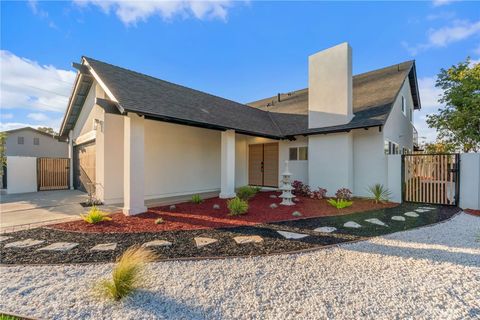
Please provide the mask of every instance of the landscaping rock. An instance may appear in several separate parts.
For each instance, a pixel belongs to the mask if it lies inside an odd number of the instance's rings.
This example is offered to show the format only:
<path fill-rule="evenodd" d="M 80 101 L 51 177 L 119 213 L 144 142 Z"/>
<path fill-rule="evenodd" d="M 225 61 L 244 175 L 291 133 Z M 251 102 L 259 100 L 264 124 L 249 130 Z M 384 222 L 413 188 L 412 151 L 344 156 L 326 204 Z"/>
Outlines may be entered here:
<path fill-rule="evenodd" d="M 233 238 L 236 243 L 238 244 L 255 243 L 259 243 L 263 242 L 263 238 L 257 235 L 252 235 L 254 236 L 238 236 Z"/>
<path fill-rule="evenodd" d="M 213 209 L 217 209 L 216 210 L 220 209 L 220 205 L 218 204 L 214 204 L 213 207 Z"/>
<path fill-rule="evenodd" d="M 198 249 L 199 248 L 209 245 L 218 241 L 219 240 L 211 238 L 203 237 L 195 237 L 194 240 Z"/>
<path fill-rule="evenodd" d="M 7 236 L 0 236 L 0 242 L 2 242 L 12 238 L 13 237 Z"/>
<path fill-rule="evenodd" d="M 419 209 L 429 210 L 433 210 L 436 208 L 434 207 L 419 207 Z"/>
<path fill-rule="evenodd" d="M 303 215 L 298 211 L 296 211 L 292 213 L 292 216 L 299 217 Z"/>
<path fill-rule="evenodd" d="M 169 208 L 171 210 L 175 210 L 176 208 L 176 206 L 174 205 L 170 205 Z"/>
<path fill-rule="evenodd" d="M 424 213 L 430 211 L 430 209 L 421 209 L 419 208 L 415 210 L 416 212 L 420 213 Z"/>
<path fill-rule="evenodd" d="M 117 245 L 117 243 L 103 243 L 105 244 L 100 244 L 96 245 L 89 250 L 93 251 L 112 251 L 116 249 Z"/>
<path fill-rule="evenodd" d="M 316 232 L 329 233 L 333 232 L 337 230 L 335 227 L 330 227 L 326 226 L 328 227 L 320 227 L 313 230 Z"/>
<path fill-rule="evenodd" d="M 269 196 L 271 197 L 270 198 L 276 199 L 277 197 L 278 196 L 273 194 Z"/>
<path fill-rule="evenodd" d="M 349 221 L 345 223 L 344 226 L 344 227 L 351 228 L 359 228 L 363 227 L 359 224 L 353 221 Z"/>
<path fill-rule="evenodd" d="M 5 248 L 26 248 L 38 245 L 43 243 L 46 241 L 42 240 L 26 239 L 27 240 L 23 240 L 9 243 L 5 245 Z"/>
<path fill-rule="evenodd" d="M 397 221 L 404 221 L 406 220 L 405 217 L 401 216 L 392 216 L 391 219 Z"/>
<path fill-rule="evenodd" d="M 414 212 L 407 212 L 405 213 L 404 214 L 404 215 L 409 217 L 413 217 L 415 218 L 420 216 L 416 213 Z"/>
<path fill-rule="evenodd" d="M 382 226 L 384 226 L 388 227 L 389 226 L 385 224 L 385 223 L 380 220 L 376 218 L 372 218 L 370 219 L 366 219 L 365 221 L 370 223 Z"/>
<path fill-rule="evenodd" d="M 45 247 L 36 250 L 41 251 L 68 251 L 78 246 L 78 243 L 64 242 L 55 242 L 57 243 L 53 243 Z"/>
<path fill-rule="evenodd" d="M 274 209 L 278 207 L 278 205 L 274 203 L 272 203 L 271 205 L 270 203 L 270 208 Z"/>
<path fill-rule="evenodd" d="M 285 231 L 277 231 L 277 233 L 278 233 L 284 237 L 284 238 L 289 239 L 301 239 L 306 237 L 310 235 L 306 234 L 296 233 Z"/>
<path fill-rule="evenodd" d="M 154 241 L 147 242 L 142 245 L 144 247 L 168 247 L 172 246 L 172 243 L 168 241 L 164 240 L 152 240 Z"/>

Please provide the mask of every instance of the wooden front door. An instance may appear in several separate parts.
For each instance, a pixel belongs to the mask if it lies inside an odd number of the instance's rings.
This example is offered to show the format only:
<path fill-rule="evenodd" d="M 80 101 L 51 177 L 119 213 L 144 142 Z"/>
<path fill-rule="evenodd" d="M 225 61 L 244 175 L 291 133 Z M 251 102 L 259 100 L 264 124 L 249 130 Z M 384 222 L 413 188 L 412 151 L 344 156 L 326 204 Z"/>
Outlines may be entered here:
<path fill-rule="evenodd" d="M 249 145 L 249 185 L 274 187 L 278 187 L 278 158 L 279 148 L 278 143 L 268 143 L 264 144 L 255 144 Z"/>
<path fill-rule="evenodd" d="M 74 147 L 74 188 L 81 190 L 88 193 L 94 193 L 95 189 L 96 153 L 95 142 L 91 143 L 80 145 Z"/>

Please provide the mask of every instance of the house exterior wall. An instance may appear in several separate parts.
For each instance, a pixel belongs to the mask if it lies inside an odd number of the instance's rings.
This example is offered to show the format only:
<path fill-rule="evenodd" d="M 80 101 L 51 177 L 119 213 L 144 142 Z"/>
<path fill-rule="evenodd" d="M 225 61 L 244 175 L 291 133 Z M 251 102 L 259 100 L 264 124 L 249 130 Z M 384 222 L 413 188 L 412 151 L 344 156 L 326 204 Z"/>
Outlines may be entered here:
<path fill-rule="evenodd" d="M 289 149 L 293 147 L 308 147 L 308 138 L 301 136 L 297 136 L 295 141 L 291 141 L 285 140 L 280 141 L 279 150 L 279 168 L 280 180 L 285 166 L 285 161 L 289 159 Z M 289 168 L 292 175 L 292 181 L 297 180 L 301 181 L 306 184 L 310 183 L 309 182 L 308 173 L 308 160 L 293 160 L 289 162 Z"/>
<path fill-rule="evenodd" d="M 353 187 L 352 191 L 355 196 L 368 196 L 367 188 L 372 185 L 378 183 L 382 184 L 386 186 L 387 180 L 386 176 L 387 172 L 386 161 L 386 156 L 384 152 L 383 135 L 377 128 L 371 128 L 368 130 L 357 130 L 353 131 L 353 170 L 354 172 Z"/>
<path fill-rule="evenodd" d="M 30 129 L 26 129 L 8 133 L 5 145 L 6 147 L 6 156 L 36 157 L 47 157 L 66 158 L 68 155 L 68 144 L 65 142 L 61 142 L 54 138 L 34 131 Z M 24 137 L 24 144 L 18 144 L 18 137 Z M 34 138 L 39 138 L 39 145 L 34 145 Z"/>
<path fill-rule="evenodd" d="M 397 143 L 401 151 L 403 147 L 413 150 L 413 125 L 409 118 L 409 109 L 413 108 L 413 101 L 409 83 L 407 78 L 402 87 L 395 101 L 392 109 L 383 129 L 384 135 L 384 139 Z M 402 99 L 402 95 L 406 100 L 407 109 L 405 114 L 401 111 Z"/>

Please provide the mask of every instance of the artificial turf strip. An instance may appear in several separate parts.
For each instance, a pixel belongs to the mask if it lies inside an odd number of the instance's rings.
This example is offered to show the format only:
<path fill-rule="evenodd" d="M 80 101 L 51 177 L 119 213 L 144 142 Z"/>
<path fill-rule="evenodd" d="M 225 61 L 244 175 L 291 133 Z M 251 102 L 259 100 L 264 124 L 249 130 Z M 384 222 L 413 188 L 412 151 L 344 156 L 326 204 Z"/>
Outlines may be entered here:
<path fill-rule="evenodd" d="M 289 252 L 356 240 L 414 228 L 427 225 L 445 220 L 451 217 L 461 209 L 454 207 L 437 207 L 433 210 L 424 213 L 420 213 L 418 218 L 405 217 L 406 221 L 395 221 L 390 218 L 395 215 L 403 215 L 406 211 L 411 211 L 423 205 L 405 204 L 396 207 L 332 217 L 322 217 L 257 225 L 203 230 L 171 231 L 136 233 L 88 233 L 70 232 L 45 228 L 40 228 L 10 233 L 14 241 L 29 238 L 47 240 L 44 244 L 35 247 L 23 249 L 4 248 L 5 243 L 0 243 L 0 260 L 2 264 L 52 264 L 98 262 L 111 262 L 130 246 L 154 240 L 166 240 L 172 242 L 172 247 L 153 247 L 161 259 L 174 258 L 211 257 L 256 255 Z M 49 252 L 35 250 L 55 242 L 77 242 L 79 246 L 67 252 Z M 241 235 L 259 235 L 265 240 L 261 243 L 237 244 L 232 238 Z M 89 249 L 97 244 L 115 242 L 119 245 L 114 251 L 93 252 Z M 277 233 L 278 230 L 309 234 L 309 236 L 298 240 L 287 240 Z M 207 237 L 217 239 L 215 243 L 199 249 L 194 245 L 194 237 Z M 312 230 L 321 226 L 331 226 L 339 229 L 331 234 L 320 234 Z M 344 228 L 343 224 L 348 221 L 355 221 L 364 227 L 357 229 Z M 372 218 L 378 218 L 390 227 L 386 227 L 372 224 L 364 221 Z"/>

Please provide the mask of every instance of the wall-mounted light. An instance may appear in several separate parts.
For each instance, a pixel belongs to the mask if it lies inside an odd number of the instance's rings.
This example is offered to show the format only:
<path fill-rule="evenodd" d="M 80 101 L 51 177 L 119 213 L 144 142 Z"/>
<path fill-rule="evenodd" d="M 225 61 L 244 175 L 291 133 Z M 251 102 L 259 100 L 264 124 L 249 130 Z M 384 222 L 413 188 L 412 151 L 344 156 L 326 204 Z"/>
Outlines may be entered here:
<path fill-rule="evenodd" d="M 102 133 L 103 131 L 103 121 L 102 121 L 98 119 L 94 119 L 93 128 L 95 130 L 99 129 Z"/>

